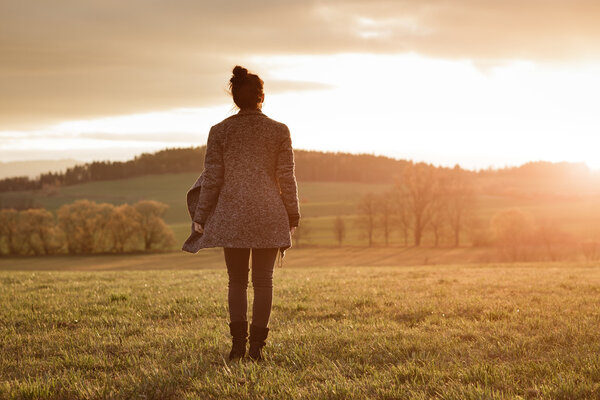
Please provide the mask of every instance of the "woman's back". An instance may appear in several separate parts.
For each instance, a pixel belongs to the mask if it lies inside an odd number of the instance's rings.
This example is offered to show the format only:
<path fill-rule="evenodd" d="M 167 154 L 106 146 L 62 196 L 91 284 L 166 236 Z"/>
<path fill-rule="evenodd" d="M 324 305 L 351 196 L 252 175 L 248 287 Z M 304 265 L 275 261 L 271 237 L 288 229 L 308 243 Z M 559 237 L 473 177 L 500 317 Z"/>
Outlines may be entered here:
<path fill-rule="evenodd" d="M 299 218 L 299 209 L 297 193 L 297 185 L 294 174 L 294 160 L 289 129 L 283 124 L 269 118 L 259 110 L 241 110 L 239 113 L 224 120 L 211 128 L 209 135 L 205 160 L 204 182 L 197 208 L 197 221 L 203 225 L 205 233 L 202 240 L 204 247 L 254 247 L 258 248 L 277 247 L 284 249 L 291 247 L 290 226 L 296 226 Z"/>
<path fill-rule="evenodd" d="M 267 190 L 276 183 L 276 170 L 280 145 L 286 137 L 287 129 L 285 125 L 271 119 L 258 110 L 242 111 L 238 114 L 226 119 L 216 126 L 222 131 L 223 141 L 224 185 L 230 185 L 235 184 L 244 185 L 244 177 L 260 185 L 252 187 L 247 187 L 248 190 L 257 189 Z"/>

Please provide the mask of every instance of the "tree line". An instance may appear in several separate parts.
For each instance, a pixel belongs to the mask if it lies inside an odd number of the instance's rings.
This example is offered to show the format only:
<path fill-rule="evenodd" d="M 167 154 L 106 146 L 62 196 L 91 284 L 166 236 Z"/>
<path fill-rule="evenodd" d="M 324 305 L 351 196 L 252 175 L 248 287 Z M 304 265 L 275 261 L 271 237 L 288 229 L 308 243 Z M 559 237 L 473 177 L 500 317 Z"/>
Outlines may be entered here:
<path fill-rule="evenodd" d="M 579 254 L 589 261 L 600 259 L 600 241 L 592 240 L 565 231 L 556 219 L 544 218 L 537 220 L 530 213 L 515 207 L 498 210 L 487 222 L 479 216 L 473 189 L 470 185 L 464 183 L 461 178 L 440 179 L 431 196 L 415 195 L 416 191 L 406 188 L 396 187 L 391 191 L 378 194 L 368 193 L 363 196 L 358 206 L 358 217 L 354 222 L 360 228 L 368 246 L 373 246 L 375 235 L 383 239 L 385 246 L 389 246 L 389 239 L 391 231 L 400 231 L 404 246 L 421 246 L 424 233 L 429 233 L 430 245 L 437 247 L 442 244 L 456 247 L 466 244 L 475 247 L 496 247 L 500 259 L 510 261 L 546 260 L 555 261 L 571 258 Z M 338 215 L 332 225 L 332 231 L 340 247 L 346 235 L 346 220 Z"/>
<path fill-rule="evenodd" d="M 167 249 L 175 244 L 174 233 L 165 223 L 163 218 L 168 206 L 160 202 L 149 200 L 140 201 L 132 205 L 124 204 L 116 206 L 108 203 L 98 203 L 87 200 L 79 200 L 60 207 L 55 215 L 46 209 L 29 209 L 25 210 L 5 209 L 0 210 L 0 255 L 45 255 L 65 253 L 71 254 L 118 253 Z"/>
<path fill-rule="evenodd" d="M 477 191 L 473 171 L 462 170 L 458 165 L 453 168 L 436 167 L 422 162 L 416 163 L 408 161 L 390 190 L 379 193 L 368 192 L 361 197 L 357 205 L 354 223 L 363 235 L 369 246 L 373 246 L 376 234 L 382 236 L 385 246 L 389 245 L 392 232 L 400 232 L 404 246 L 412 244 L 420 247 L 425 233 L 430 231 L 434 238 L 434 246 L 439 246 L 442 237 L 451 236 L 453 245 L 459 246 L 467 228 L 471 226 L 475 212 Z M 335 218 L 332 229 L 335 238 L 340 246 L 346 237 L 347 227 L 347 220 L 339 215 Z M 304 220 L 297 229 L 293 238 L 298 245 L 308 240 L 312 230 L 309 220 Z"/>
<path fill-rule="evenodd" d="M 196 172 L 200 173 L 203 167 L 206 146 L 185 148 L 172 148 L 152 153 L 145 153 L 128 161 L 96 161 L 67 168 L 64 172 L 53 172 L 43 173 L 35 179 L 25 176 L 5 178 L 0 180 L 0 192 L 38 190 L 50 187 L 66 186 L 90 182 L 123 179 L 152 174 Z M 295 150 L 296 178 L 303 181 L 337 181 L 360 182 L 391 182 L 394 176 L 390 171 L 400 171 L 406 161 L 382 156 L 377 156 L 366 154 L 332 153 L 313 151 Z"/>
<path fill-rule="evenodd" d="M 472 172 L 461 169 L 457 166 L 453 168 L 437 168 L 425 163 L 410 163 L 404 168 L 402 179 L 398 180 L 390 190 L 378 194 L 368 193 L 361 198 L 357 208 L 358 217 L 356 222 L 366 238 L 369 246 L 373 245 L 375 233 L 379 231 L 383 237 L 385 245 L 388 246 L 392 231 L 398 231 L 406 247 L 410 243 L 419 247 L 427 230 L 433 236 L 434 246 L 438 246 L 442 237 L 450 236 L 454 246 L 459 246 L 468 224 L 472 221 L 476 205 L 476 190 Z M 343 223 L 336 219 L 334 230 L 336 236 L 341 243 Z"/>
<path fill-rule="evenodd" d="M 600 259 L 600 241 L 565 232 L 556 219 L 548 218 L 537 220 L 529 213 L 517 208 L 500 209 L 486 221 L 480 216 L 478 200 L 480 193 L 474 172 L 458 168 L 437 168 L 425 163 L 415 163 L 409 162 L 404 169 L 402 178 L 397 180 L 390 190 L 379 193 L 368 192 L 360 198 L 352 222 L 360 231 L 366 245 L 374 246 L 376 237 L 388 247 L 393 232 L 399 233 L 402 246 L 422 246 L 425 235 L 429 240 L 427 244 L 436 247 L 443 245 L 457 247 L 466 244 L 477 247 L 484 246 L 497 248 L 500 259 L 510 261 L 543 260 L 557 261 L 582 255 L 588 261 Z M 333 221 L 331 228 L 334 237 L 340 247 L 345 241 L 348 228 L 348 219 L 338 215 Z M 307 242 L 312 230 L 309 221 L 304 221 L 297 229 L 294 238 L 296 245 Z"/>
<path fill-rule="evenodd" d="M 34 179 L 24 176 L 7 178 L 0 180 L 0 192 L 42 189 L 49 186 L 66 186 L 90 182 L 108 180 L 116 180 L 152 174 L 192 172 L 202 168 L 206 145 L 201 147 L 179 148 L 171 148 L 152 153 L 144 153 L 129 161 L 96 161 L 67 168 L 64 172 L 53 172 L 43 173 Z"/>
<path fill-rule="evenodd" d="M 581 234 L 578 235 L 564 231 L 556 219 L 546 218 L 537 220 L 529 213 L 518 208 L 510 208 L 499 211 L 491 218 L 488 229 L 482 232 L 488 237 L 488 241 L 497 248 L 502 259 L 509 261 L 516 261 L 543 260 L 557 261 L 575 257 L 581 254 L 586 261 L 597 261 L 600 257 L 600 242 L 588 238 Z"/>
<path fill-rule="evenodd" d="M 97 161 L 74 166 L 62 172 L 52 172 L 44 173 L 35 178 L 23 176 L 0 179 L 0 192 L 35 190 L 51 191 L 58 187 L 97 181 L 124 179 L 151 174 L 176 173 L 200 173 L 203 167 L 206 146 L 184 148 L 170 148 L 152 153 L 144 153 L 128 161 Z M 600 194 L 600 172 L 594 172 L 582 163 L 556 163 L 538 161 L 526 163 L 520 166 L 497 169 L 492 168 L 470 171 L 481 193 L 521 198 L 544 197 L 553 197 L 570 198 L 576 196 Z M 362 182 L 371 183 L 393 183 L 403 179 L 405 167 L 415 163 L 411 161 L 370 154 L 356 154 L 340 152 L 330 152 L 295 150 L 296 176 L 299 181 Z M 0 198 L 0 208 L 15 207 L 6 199 Z M 443 170 L 448 168 L 436 167 Z"/>

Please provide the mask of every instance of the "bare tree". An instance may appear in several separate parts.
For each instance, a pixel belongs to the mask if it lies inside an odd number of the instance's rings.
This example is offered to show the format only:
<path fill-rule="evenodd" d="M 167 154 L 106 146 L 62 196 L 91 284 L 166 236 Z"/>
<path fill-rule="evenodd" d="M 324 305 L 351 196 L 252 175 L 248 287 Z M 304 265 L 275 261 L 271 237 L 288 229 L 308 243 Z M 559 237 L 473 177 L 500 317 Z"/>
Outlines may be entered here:
<path fill-rule="evenodd" d="M 556 261 L 560 259 L 561 247 L 574 243 L 572 239 L 567 233 L 562 230 L 556 220 L 553 220 L 545 218 L 538 222 L 534 235 L 536 239 L 543 248 L 551 261 Z"/>
<path fill-rule="evenodd" d="M 114 206 L 106 203 L 99 204 L 85 199 L 61 206 L 57 212 L 58 218 L 58 225 L 64 233 L 68 252 L 71 253 L 91 253 L 108 249 L 106 244 L 110 241 L 110 236 L 106 229 Z"/>
<path fill-rule="evenodd" d="M 361 230 L 361 236 L 366 236 L 368 239 L 369 247 L 373 246 L 373 239 L 376 222 L 376 212 L 377 204 L 376 197 L 373 193 L 369 192 L 361 198 L 357 208 L 358 216 L 356 223 Z"/>
<path fill-rule="evenodd" d="M 127 245 L 141 239 L 139 219 L 140 219 L 138 211 L 133 207 L 128 204 L 124 204 L 113 208 L 113 209 L 107 225 L 113 244 L 113 251 L 121 253 L 125 252 Z"/>
<path fill-rule="evenodd" d="M 157 201 L 149 200 L 145 200 L 135 203 L 133 207 L 137 210 L 137 214 L 140 231 L 142 236 L 145 250 L 150 250 L 153 248 L 167 248 L 173 245 L 175 241 L 173 232 L 166 224 L 163 219 L 165 214 L 168 209 L 168 205 Z"/>
<path fill-rule="evenodd" d="M 396 183 L 392 191 L 393 201 L 394 206 L 393 211 L 394 216 L 393 221 L 396 226 L 403 235 L 404 246 L 408 246 L 408 238 L 412 224 L 410 211 L 408 207 L 408 203 L 406 191 L 404 186 L 398 183 Z"/>
<path fill-rule="evenodd" d="M 600 241 L 588 240 L 581 243 L 581 249 L 586 261 L 597 261 L 600 257 Z"/>
<path fill-rule="evenodd" d="M 37 255 L 46 254 L 52 254 L 57 252 L 60 248 L 61 244 L 58 240 L 58 231 L 54 217 L 52 213 L 45 209 L 28 209 L 20 212 L 20 229 L 23 235 L 23 243 L 27 250 Z"/>
<path fill-rule="evenodd" d="M 389 237 L 393 227 L 394 201 L 393 193 L 390 191 L 386 192 L 383 192 L 376 196 L 375 201 L 377 218 L 375 223 L 381 228 L 386 248 L 389 244 Z"/>
<path fill-rule="evenodd" d="M 491 227 L 497 244 L 502 251 L 508 256 L 511 261 L 517 261 L 523 259 L 526 255 L 525 251 L 530 241 L 533 230 L 533 218 L 519 209 L 513 208 L 498 212 L 491 220 Z"/>
<path fill-rule="evenodd" d="M 408 207 L 412 215 L 412 228 L 415 246 L 420 246 L 423 232 L 428 223 L 431 216 L 429 209 L 437 194 L 437 184 L 434 167 L 430 165 L 421 162 L 415 164 L 411 163 L 406 165 L 404 172 L 404 185 L 406 188 L 406 199 Z"/>
<path fill-rule="evenodd" d="M 295 246 L 300 247 L 303 241 L 308 241 L 308 238 L 311 233 L 312 229 L 311 225 L 307 219 L 302 219 L 304 220 L 300 221 L 292 237 L 294 242 Z"/>
<path fill-rule="evenodd" d="M 99 252 L 105 252 L 112 251 L 114 247 L 114 243 L 109 224 L 115 208 L 114 204 L 104 203 L 93 203 L 96 214 L 96 217 L 94 221 L 95 227 L 95 232 L 93 237 L 94 243 L 94 251 Z"/>
<path fill-rule="evenodd" d="M 465 220 L 464 230 L 468 237 L 472 246 L 475 247 L 480 247 L 490 245 L 493 241 L 489 222 L 473 214 Z"/>
<path fill-rule="evenodd" d="M 123 252 L 129 249 L 146 248 L 167 248 L 175 243 L 173 232 L 165 223 L 162 217 L 167 206 L 159 202 L 147 201 L 138 202 L 137 208 L 126 204 L 116 207 L 107 203 L 97 203 L 87 200 L 78 200 L 73 203 L 64 205 L 57 211 L 57 220 L 50 211 L 41 208 L 18 211 L 14 209 L 0 209 L 0 254 L 33 254 L 38 255 L 58 253 L 63 247 L 71 254 L 83 254 L 107 251 Z"/>
<path fill-rule="evenodd" d="M 447 219 L 445 211 L 445 207 L 444 198 L 440 196 L 433 201 L 431 205 L 428 209 L 428 218 L 429 226 L 434 236 L 434 247 L 438 247 L 440 242 L 441 237 L 445 235 L 447 223 Z"/>
<path fill-rule="evenodd" d="M 454 246 L 457 247 L 460 245 L 460 234 L 464 231 L 466 222 L 473 214 L 475 202 L 475 192 L 472 180 L 467 174 L 467 172 L 462 170 L 457 164 L 450 172 L 447 179 L 444 192 L 444 198 L 445 208 L 448 225 L 452 232 L 454 239 Z"/>
<path fill-rule="evenodd" d="M 20 249 L 18 238 L 19 222 L 19 212 L 15 209 L 0 209 L 0 250 L 1 252 L 2 243 L 4 243 L 6 250 L 7 255 L 14 255 L 19 253 Z"/>
<path fill-rule="evenodd" d="M 334 223 L 334 227 L 333 227 L 336 240 L 338 241 L 338 245 L 341 246 L 346 234 L 346 228 L 344 219 L 340 216 L 338 215 L 335 220 Z"/>

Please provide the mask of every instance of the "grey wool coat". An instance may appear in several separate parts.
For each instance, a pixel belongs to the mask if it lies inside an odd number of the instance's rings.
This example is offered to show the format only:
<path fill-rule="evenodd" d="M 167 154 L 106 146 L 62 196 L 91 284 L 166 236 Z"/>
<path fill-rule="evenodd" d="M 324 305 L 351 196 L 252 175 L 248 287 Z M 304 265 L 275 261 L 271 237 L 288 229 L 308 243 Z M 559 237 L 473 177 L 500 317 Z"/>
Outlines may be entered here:
<path fill-rule="evenodd" d="M 283 259 L 286 250 L 292 246 L 290 227 L 298 225 L 300 216 L 294 157 L 289 129 L 286 125 L 269 118 L 259 110 L 241 110 L 236 114 L 213 126 L 209 132 L 203 171 L 186 195 L 188 209 L 191 219 L 204 227 L 204 234 L 199 234 L 193 229 L 181 249 L 193 253 L 209 247 L 262 248 L 279 248 Z"/>

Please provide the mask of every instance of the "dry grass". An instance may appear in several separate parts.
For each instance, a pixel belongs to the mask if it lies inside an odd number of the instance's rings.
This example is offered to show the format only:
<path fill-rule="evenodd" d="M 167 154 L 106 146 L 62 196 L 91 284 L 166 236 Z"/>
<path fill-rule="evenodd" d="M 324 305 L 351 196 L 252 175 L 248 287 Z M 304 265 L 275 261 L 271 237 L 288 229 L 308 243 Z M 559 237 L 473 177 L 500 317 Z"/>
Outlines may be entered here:
<path fill-rule="evenodd" d="M 196 270 L 144 271 L 0 271 L 0 398 L 33 399 L 43 398 L 250 399 L 362 399 L 366 398 L 387 399 L 501 399 L 589 399 L 600 398 L 600 310 L 600 266 L 577 264 L 483 264 L 467 265 L 395 267 L 314 267 L 277 269 L 274 307 L 266 362 L 261 365 L 247 362 L 229 363 L 224 360 L 228 347 L 225 271 L 221 267 Z"/>

